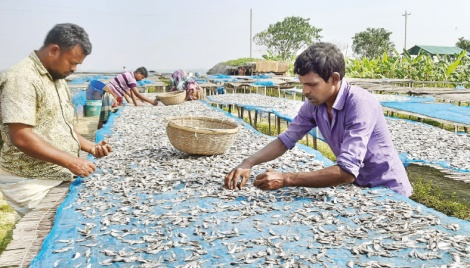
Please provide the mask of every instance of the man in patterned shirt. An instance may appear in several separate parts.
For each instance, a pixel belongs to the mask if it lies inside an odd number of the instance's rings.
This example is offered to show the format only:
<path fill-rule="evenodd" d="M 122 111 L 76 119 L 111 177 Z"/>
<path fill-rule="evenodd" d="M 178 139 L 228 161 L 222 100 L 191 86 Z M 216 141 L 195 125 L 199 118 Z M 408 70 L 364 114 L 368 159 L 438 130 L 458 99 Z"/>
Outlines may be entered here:
<path fill-rule="evenodd" d="M 135 106 L 138 106 L 136 99 L 137 96 L 142 102 L 147 102 L 153 105 L 157 105 L 159 100 L 155 99 L 153 100 L 148 98 L 144 95 L 140 93 L 137 87 L 137 81 L 140 81 L 148 76 L 147 68 L 143 67 L 140 67 L 133 72 L 124 72 L 118 75 L 114 78 L 109 81 L 103 89 L 102 104 L 98 126 L 97 128 L 100 129 L 106 122 L 109 116 L 113 109 L 113 104 L 118 102 L 118 98 L 126 97 L 126 100 L 128 100 L 127 96 L 130 95 Z"/>
<path fill-rule="evenodd" d="M 83 177 L 90 175 L 96 168 L 92 162 L 79 157 L 79 150 L 87 151 L 96 157 L 106 156 L 111 151 L 111 147 L 103 141 L 97 144 L 87 140 L 75 131 L 73 125 L 73 108 L 69 89 L 64 78 L 76 71 L 77 65 L 82 63 L 86 56 L 91 53 L 92 48 L 86 32 L 79 26 L 67 23 L 55 25 L 48 34 L 42 47 L 1 75 L 0 80 L 0 127 L 3 143 L 0 158 L 0 188 L 7 202 L 22 216 L 33 209 L 43 199 L 50 189 L 60 184 L 64 181 L 70 181 L 76 175 Z"/>

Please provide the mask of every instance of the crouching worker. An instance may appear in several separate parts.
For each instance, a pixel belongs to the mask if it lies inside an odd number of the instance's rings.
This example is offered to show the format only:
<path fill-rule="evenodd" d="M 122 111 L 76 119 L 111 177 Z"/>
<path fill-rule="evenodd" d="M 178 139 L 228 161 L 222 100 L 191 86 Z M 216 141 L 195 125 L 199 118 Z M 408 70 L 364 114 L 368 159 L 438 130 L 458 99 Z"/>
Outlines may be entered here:
<path fill-rule="evenodd" d="M 147 102 L 153 105 L 158 105 L 158 99 L 151 99 L 140 93 L 137 87 L 137 82 L 148 77 L 148 73 L 145 67 L 141 67 L 132 72 L 124 72 L 118 75 L 107 83 L 103 89 L 102 104 L 98 126 L 97 128 L 100 129 L 106 123 L 109 116 L 113 110 L 113 104 L 118 102 L 118 98 L 122 98 L 125 97 L 127 101 L 129 95 L 135 106 L 138 106 L 136 96 L 143 102 Z"/>
<path fill-rule="evenodd" d="M 42 47 L 1 75 L 0 80 L 0 127 L 3 143 L 0 156 L 0 189 L 8 204 L 21 216 L 34 209 L 46 195 L 50 189 L 66 181 L 72 180 L 74 175 L 85 177 L 91 174 L 96 168 L 93 163 L 79 156 L 80 149 L 98 157 L 106 156 L 111 151 L 111 147 L 103 141 L 97 144 L 87 140 L 75 131 L 73 125 L 73 108 L 69 89 L 64 78 L 76 71 L 77 65 L 82 63 L 86 56 L 91 53 L 92 48 L 86 32 L 79 26 L 72 24 L 57 24 L 48 34 Z"/>
<path fill-rule="evenodd" d="M 274 171 L 268 171 L 257 176 L 253 185 L 263 190 L 271 190 L 287 187 L 297 186 L 304 187 L 327 187 L 350 183 L 365 187 L 386 187 L 401 195 L 408 196 L 412 195 L 412 187 L 409 181 L 404 167 L 394 147 L 382 109 L 381 105 L 377 99 L 367 91 L 359 87 L 351 85 L 344 80 L 345 72 L 345 64 L 344 57 L 337 47 L 329 43 L 317 42 L 300 54 L 294 64 L 294 70 L 303 86 L 303 94 L 306 100 L 287 130 L 255 154 L 245 159 L 225 177 L 225 186 L 229 189 L 235 189 L 243 187 L 249 178 L 251 169 L 255 165 L 276 159 L 290 149 L 314 127 L 318 127 L 322 135 L 337 157 L 337 165 L 310 172 L 289 172 L 281 173 Z"/>

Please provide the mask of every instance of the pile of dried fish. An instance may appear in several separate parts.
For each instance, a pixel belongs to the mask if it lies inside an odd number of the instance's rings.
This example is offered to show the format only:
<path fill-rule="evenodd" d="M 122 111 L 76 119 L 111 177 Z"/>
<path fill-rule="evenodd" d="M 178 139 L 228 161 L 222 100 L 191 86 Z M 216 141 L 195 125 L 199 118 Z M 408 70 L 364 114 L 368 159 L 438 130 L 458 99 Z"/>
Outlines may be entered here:
<path fill-rule="evenodd" d="M 470 135 L 461 135 L 422 123 L 416 123 L 406 120 L 399 120 L 387 117 L 387 121 L 396 150 L 400 153 L 406 153 L 410 161 L 416 160 L 431 163 L 441 163 L 448 164 L 449 167 L 464 171 L 470 172 Z M 270 107 L 278 112 L 291 118 L 295 117 L 303 102 L 255 94 L 227 94 L 210 96 L 210 99 L 215 102 L 229 104 L 236 104 L 242 106 L 257 106 L 263 108 Z M 404 100 L 405 96 L 391 95 L 375 95 L 378 99 L 397 100 Z"/>
<path fill-rule="evenodd" d="M 115 150 L 109 156 L 95 161 L 99 169 L 74 190 L 65 202 L 59 217 L 46 246 L 33 262 L 33 267 L 90 267 L 103 266 L 126 267 L 301 267 L 319 266 L 346 267 L 437 267 L 443 265 L 470 265 L 470 223 L 450 218 L 400 196 L 386 189 L 364 189 L 351 185 L 320 189 L 288 188 L 275 191 L 262 191 L 249 184 L 239 192 L 223 188 L 224 175 L 245 158 L 264 146 L 272 138 L 254 133 L 247 128 L 242 128 L 233 146 L 224 155 L 208 156 L 191 156 L 180 152 L 172 147 L 165 133 L 166 117 L 191 114 L 231 119 L 225 114 L 199 102 L 186 102 L 177 106 L 127 107 L 116 120 L 112 135 L 108 140 Z M 268 168 L 284 171 L 308 171 L 322 168 L 322 162 L 300 149 L 294 148 L 278 159 L 254 168 L 252 176 Z"/>

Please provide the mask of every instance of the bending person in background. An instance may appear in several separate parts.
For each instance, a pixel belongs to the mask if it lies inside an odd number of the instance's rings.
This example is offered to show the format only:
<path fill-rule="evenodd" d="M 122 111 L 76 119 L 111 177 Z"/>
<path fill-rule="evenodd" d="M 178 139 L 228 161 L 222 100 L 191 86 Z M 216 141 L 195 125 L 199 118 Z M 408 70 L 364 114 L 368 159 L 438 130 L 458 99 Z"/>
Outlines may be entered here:
<path fill-rule="evenodd" d="M 186 90 L 186 94 L 185 101 L 197 100 L 205 98 L 202 88 L 198 84 L 192 77 L 187 75 L 185 71 L 181 70 L 178 70 L 173 72 L 170 78 L 170 83 L 171 87 L 170 91 L 181 91 Z"/>
<path fill-rule="evenodd" d="M 111 147 L 103 141 L 97 144 L 87 140 L 74 130 L 73 123 L 73 108 L 69 89 L 64 78 L 75 72 L 77 65 L 82 63 L 86 56 L 90 54 L 92 49 L 87 33 L 79 26 L 67 23 L 55 25 L 48 34 L 42 47 L 4 73 L 0 79 L 0 107 L 1 129 L 3 144 L 0 157 L 0 189 L 9 205 L 22 216 L 34 208 L 43 199 L 50 189 L 60 184 L 64 181 L 71 181 L 75 175 L 83 177 L 90 175 L 96 168 L 93 163 L 79 156 L 80 149 L 99 157 L 105 156 L 111 151 Z"/>
<path fill-rule="evenodd" d="M 284 187 L 298 186 L 307 187 L 327 187 L 350 183 L 365 187 L 386 187 L 402 195 L 410 196 L 412 192 L 412 187 L 409 181 L 404 167 L 394 147 L 382 109 L 381 105 L 377 99 L 367 91 L 359 87 L 350 85 L 343 79 L 345 75 L 345 62 L 342 54 L 337 47 L 329 43 L 318 42 L 314 44 L 298 56 L 294 64 L 294 72 L 299 75 L 299 80 L 303 86 L 303 94 L 307 99 L 287 130 L 255 154 L 245 159 L 225 177 L 225 186 L 229 189 L 241 188 L 246 184 L 253 166 L 275 159 L 290 149 L 313 128 L 318 127 L 322 135 L 337 157 L 337 164 L 317 171 L 292 173 L 288 172 L 282 173 L 270 170 L 257 176 L 254 185 L 263 190 L 272 190 Z M 237 183 L 241 176 L 241 184 Z"/>
<path fill-rule="evenodd" d="M 141 81 L 142 79 L 147 78 L 148 74 L 146 67 L 141 67 L 132 72 L 124 72 L 118 75 L 107 83 L 103 90 L 102 100 L 102 104 L 98 126 L 97 128 L 100 129 L 106 123 L 109 116 L 113 110 L 113 104 L 118 102 L 118 98 L 122 98 L 126 96 L 126 100 L 128 100 L 126 94 L 130 96 L 135 106 L 138 106 L 137 102 L 136 97 L 143 102 L 147 102 L 153 105 L 157 105 L 159 100 L 155 99 L 153 100 L 140 93 L 137 87 L 137 81 Z"/>

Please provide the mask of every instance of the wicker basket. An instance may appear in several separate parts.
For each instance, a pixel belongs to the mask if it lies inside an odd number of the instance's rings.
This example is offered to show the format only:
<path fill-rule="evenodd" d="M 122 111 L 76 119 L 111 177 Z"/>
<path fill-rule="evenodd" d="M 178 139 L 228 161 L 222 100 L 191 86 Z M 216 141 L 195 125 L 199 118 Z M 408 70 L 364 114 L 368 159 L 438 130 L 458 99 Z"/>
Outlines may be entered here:
<path fill-rule="evenodd" d="M 159 95 L 158 98 L 163 104 L 168 105 L 174 105 L 179 104 L 184 102 L 186 97 L 186 91 L 173 91 L 175 92 L 170 92 L 164 93 Z"/>
<path fill-rule="evenodd" d="M 168 118 L 168 122 L 166 130 L 170 141 L 173 146 L 180 151 L 190 154 L 203 155 L 209 155 L 222 154 L 231 147 L 239 130 L 239 128 L 237 124 L 231 121 L 208 117 L 178 116 L 180 117 L 172 117 Z"/>

